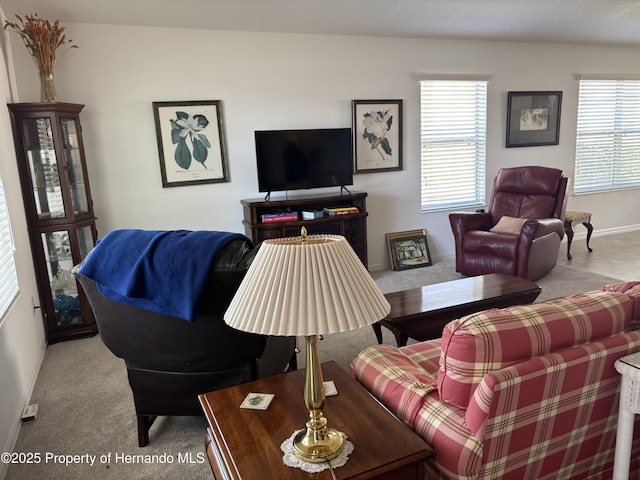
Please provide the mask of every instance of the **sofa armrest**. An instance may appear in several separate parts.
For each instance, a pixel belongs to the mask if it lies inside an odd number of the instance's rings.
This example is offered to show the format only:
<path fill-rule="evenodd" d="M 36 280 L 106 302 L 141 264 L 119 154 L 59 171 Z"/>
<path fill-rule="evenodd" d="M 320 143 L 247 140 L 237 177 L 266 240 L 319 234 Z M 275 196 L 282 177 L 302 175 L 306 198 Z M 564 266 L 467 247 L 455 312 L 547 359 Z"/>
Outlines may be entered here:
<path fill-rule="evenodd" d="M 422 406 L 424 397 L 437 388 L 436 380 L 396 347 L 388 345 L 377 345 L 363 349 L 352 362 L 350 370 L 353 377 L 403 421 L 408 425 L 412 426 L 418 411 Z"/>
<path fill-rule="evenodd" d="M 387 345 L 376 345 L 363 350 L 351 363 L 351 373 L 367 390 L 377 398 L 394 414 L 402 420 L 437 452 L 434 461 L 439 470 L 448 474 L 448 478 L 474 478 L 480 467 L 482 455 L 482 445 L 476 441 L 465 423 L 465 410 L 440 400 L 435 386 L 436 364 L 432 372 L 427 370 L 433 364 L 435 354 L 439 349 L 436 341 L 427 341 L 400 348 Z"/>

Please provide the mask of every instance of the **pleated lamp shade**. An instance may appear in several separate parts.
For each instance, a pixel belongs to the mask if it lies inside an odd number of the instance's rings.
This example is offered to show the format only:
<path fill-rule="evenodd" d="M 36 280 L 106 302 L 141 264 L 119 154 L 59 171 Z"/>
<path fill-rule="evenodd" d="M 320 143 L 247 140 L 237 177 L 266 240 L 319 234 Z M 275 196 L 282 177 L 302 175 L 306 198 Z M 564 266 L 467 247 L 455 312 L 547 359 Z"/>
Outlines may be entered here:
<path fill-rule="evenodd" d="M 337 333 L 356 329 L 372 324 L 388 315 L 390 311 L 390 305 L 345 238 L 337 235 L 317 235 L 305 236 L 304 231 L 302 236 L 268 240 L 264 241 L 223 317 L 227 324 L 238 330 L 266 335 L 289 336 L 304 336 Z"/>

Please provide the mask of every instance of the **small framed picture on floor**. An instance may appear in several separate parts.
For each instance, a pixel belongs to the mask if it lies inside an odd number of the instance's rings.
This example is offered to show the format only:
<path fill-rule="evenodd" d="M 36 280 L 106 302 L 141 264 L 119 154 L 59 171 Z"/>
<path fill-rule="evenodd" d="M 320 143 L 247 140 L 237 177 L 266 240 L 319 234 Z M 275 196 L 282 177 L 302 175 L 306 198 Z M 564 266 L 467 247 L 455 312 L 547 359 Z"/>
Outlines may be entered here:
<path fill-rule="evenodd" d="M 392 233 L 387 233 L 386 238 L 390 261 L 391 270 L 404 270 L 432 265 L 426 233 L 424 229 L 420 230 L 416 230 Z"/>

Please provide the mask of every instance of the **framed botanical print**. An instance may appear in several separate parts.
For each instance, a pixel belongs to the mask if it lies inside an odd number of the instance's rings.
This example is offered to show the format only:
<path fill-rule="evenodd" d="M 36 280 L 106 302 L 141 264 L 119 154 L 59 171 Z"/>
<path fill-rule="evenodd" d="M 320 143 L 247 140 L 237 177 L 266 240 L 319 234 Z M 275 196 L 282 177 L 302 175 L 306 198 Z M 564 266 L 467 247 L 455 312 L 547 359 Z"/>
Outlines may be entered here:
<path fill-rule="evenodd" d="M 402 100 L 352 100 L 354 147 L 354 173 L 368 173 L 384 171 L 393 171 L 402 170 Z"/>
<path fill-rule="evenodd" d="M 209 101 L 163 102 L 153 102 L 153 108 L 163 187 L 170 187 L 209 183 L 228 182 L 227 158 L 220 99 Z"/>

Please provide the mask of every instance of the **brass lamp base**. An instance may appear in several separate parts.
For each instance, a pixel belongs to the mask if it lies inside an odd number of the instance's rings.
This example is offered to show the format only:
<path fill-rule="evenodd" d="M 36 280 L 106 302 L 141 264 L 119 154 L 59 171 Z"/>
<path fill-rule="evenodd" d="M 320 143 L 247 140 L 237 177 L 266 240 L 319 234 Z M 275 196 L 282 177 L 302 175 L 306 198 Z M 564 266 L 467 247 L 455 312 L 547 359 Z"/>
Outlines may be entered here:
<path fill-rule="evenodd" d="M 318 463 L 335 458 L 340 452 L 344 444 L 344 435 L 336 429 L 327 427 L 327 420 L 324 416 L 322 410 L 325 399 L 323 380 L 318 353 L 318 337 L 314 335 L 306 336 L 306 364 L 305 387 L 305 403 L 310 412 L 305 429 L 298 433 L 293 440 L 293 449 L 295 456 L 307 462 Z"/>
<path fill-rule="evenodd" d="M 294 454 L 299 458 L 305 461 L 313 463 L 320 463 L 334 458 L 338 456 L 344 444 L 344 437 L 342 433 L 335 429 L 326 427 L 318 431 L 316 431 L 308 427 L 296 435 L 293 440 L 293 444 Z"/>

